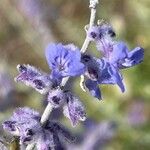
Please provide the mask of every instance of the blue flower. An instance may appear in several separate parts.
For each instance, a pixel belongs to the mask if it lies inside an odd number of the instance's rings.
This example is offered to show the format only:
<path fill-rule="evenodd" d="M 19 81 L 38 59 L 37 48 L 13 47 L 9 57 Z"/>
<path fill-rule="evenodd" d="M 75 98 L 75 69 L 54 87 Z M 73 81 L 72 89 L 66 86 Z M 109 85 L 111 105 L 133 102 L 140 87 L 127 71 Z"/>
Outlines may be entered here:
<path fill-rule="evenodd" d="M 140 63 L 143 61 L 144 53 L 144 49 L 140 47 L 137 47 L 130 51 L 129 50 L 125 43 L 121 41 L 119 42 L 115 42 L 112 44 L 108 44 L 112 46 L 107 46 L 103 49 L 105 49 L 104 55 L 103 56 L 105 60 L 106 58 L 106 62 L 107 61 L 111 64 L 120 69 L 131 67 Z"/>
<path fill-rule="evenodd" d="M 111 80 L 112 78 L 114 82 L 118 84 L 118 85 L 121 89 L 122 92 L 126 91 L 125 90 L 124 86 L 122 82 L 122 77 L 120 73 L 120 69 L 128 68 L 136 65 L 142 62 L 143 61 L 144 53 L 144 49 L 140 47 L 137 47 L 135 48 L 131 51 L 129 51 L 125 43 L 123 42 L 117 42 L 114 44 L 113 45 L 111 50 L 108 49 L 106 52 L 107 53 L 103 58 L 103 60 L 105 60 L 107 64 L 107 69 L 111 75 Z"/>
<path fill-rule="evenodd" d="M 45 73 L 39 69 L 35 68 L 34 66 L 26 65 L 18 65 L 17 68 L 19 74 L 15 79 L 16 82 L 22 82 L 28 86 L 32 87 L 33 88 L 42 94 L 45 94 L 50 90 L 60 85 L 62 78 L 69 76 L 78 76 L 84 73 L 85 69 L 85 68 L 84 64 L 80 62 L 81 56 L 79 49 L 72 44 L 67 45 L 57 44 L 49 44 L 47 48 L 46 49 L 46 58 L 48 63 L 52 70 L 51 74 L 50 75 L 46 73 Z"/>
<path fill-rule="evenodd" d="M 64 106 L 63 111 L 64 115 L 68 118 L 69 118 L 72 124 L 72 126 L 76 126 L 77 125 L 79 121 L 84 121 L 86 120 L 86 116 L 85 109 L 83 105 L 79 100 L 78 98 L 74 96 L 70 93 L 68 93 L 70 92 L 66 93 L 67 104 Z"/>
<path fill-rule="evenodd" d="M 76 47 L 72 44 L 67 45 L 57 44 L 49 44 L 46 49 L 45 53 L 47 61 L 49 66 L 52 70 L 51 77 L 59 80 L 60 82 L 63 77 L 72 76 L 78 76 L 84 73 L 85 69 L 84 70 L 84 66 L 80 61 L 81 55 L 78 48 Z"/>
<path fill-rule="evenodd" d="M 100 70 L 99 73 L 100 75 L 98 81 L 99 84 L 117 84 L 120 88 L 123 93 L 125 90 L 124 85 L 122 81 L 123 80 L 122 76 L 119 71 L 117 67 L 116 69 L 116 67 L 112 65 L 104 59 L 95 59 L 98 65 Z"/>
<path fill-rule="evenodd" d="M 93 81 L 89 79 L 88 78 L 85 82 L 85 84 L 86 88 L 87 88 L 92 96 L 95 97 L 100 100 L 102 99 L 101 94 L 101 92 L 97 81 Z"/>
<path fill-rule="evenodd" d="M 64 91 L 59 88 L 57 89 L 51 90 L 48 95 L 48 102 L 51 103 L 52 107 L 55 108 L 63 107 L 63 112 L 66 117 L 70 119 L 72 125 L 75 126 L 76 126 L 79 121 L 84 121 L 86 119 L 86 115 L 85 110 L 83 105 L 79 100 L 78 98 L 74 96 L 71 92 L 67 91 Z"/>
<path fill-rule="evenodd" d="M 90 57 L 88 61 L 87 57 L 82 60 L 86 67 L 86 70 L 85 75 L 90 79 L 86 81 L 85 80 L 85 85 L 93 96 L 98 98 L 102 97 L 98 94 L 100 93 L 99 88 L 96 84 L 117 84 L 120 88 L 123 93 L 126 90 L 122 81 L 123 80 L 122 76 L 120 72 L 120 69 L 128 68 L 136 65 L 142 62 L 143 61 L 144 53 L 144 49 L 140 47 L 137 47 L 130 51 L 124 42 L 118 42 L 114 41 L 113 37 L 115 37 L 115 33 L 112 28 L 109 24 L 102 24 L 100 25 L 91 27 L 87 32 L 89 39 L 95 42 L 98 50 L 102 53 L 102 58 L 100 59 Z"/>
<path fill-rule="evenodd" d="M 97 84 L 117 84 L 120 88 L 123 93 L 125 90 L 124 84 L 123 84 L 122 80 L 123 80 L 122 76 L 120 72 L 120 69 L 128 68 L 136 65 L 143 61 L 144 51 L 144 49 L 140 47 L 137 47 L 131 51 L 130 52 L 124 42 L 115 42 L 117 43 L 113 44 L 111 49 L 107 49 L 107 50 L 104 55 L 103 58 L 99 59 L 92 57 L 88 55 L 83 55 L 82 57 L 82 61 L 85 65 L 86 66 L 86 70 L 85 75 L 89 78 L 86 82 L 85 80 L 85 85 L 93 96 L 99 99 L 101 99 L 101 96 L 99 88 Z"/>
<path fill-rule="evenodd" d="M 88 31 L 87 30 L 87 34 L 90 40 L 95 41 L 97 41 L 105 39 L 109 39 L 115 37 L 116 35 L 111 25 L 106 23 L 102 23 L 102 24 L 90 27 Z"/>
<path fill-rule="evenodd" d="M 130 51 L 129 50 L 125 43 L 121 41 L 118 42 L 114 41 L 113 37 L 115 36 L 115 33 L 112 28 L 109 24 L 100 24 L 102 25 L 92 27 L 88 30 L 87 34 L 90 39 L 96 43 L 97 49 L 101 52 L 103 56 L 108 62 L 117 67 L 120 69 L 131 67 L 138 64 L 143 60 L 144 54 L 144 49 L 140 47 L 137 47 Z"/>
<path fill-rule="evenodd" d="M 104 59 L 98 59 L 94 57 L 92 57 L 88 55 L 83 55 L 82 58 L 82 62 L 85 64 L 86 68 L 85 76 L 89 78 L 85 81 L 85 85 L 87 89 L 88 89 L 92 96 L 97 97 L 95 98 L 101 99 L 101 93 L 98 85 L 101 84 L 117 84 L 120 88 L 123 93 L 125 90 L 124 85 L 122 81 L 123 80 L 121 75 L 116 67 L 112 65 L 107 61 Z"/>
<path fill-rule="evenodd" d="M 144 49 L 140 47 L 137 47 L 130 51 L 129 50 L 124 42 L 117 42 L 117 43 L 113 45 L 113 50 L 109 53 L 109 57 L 107 59 L 109 62 L 120 69 L 128 68 L 136 65 L 142 62 L 144 58 Z"/>

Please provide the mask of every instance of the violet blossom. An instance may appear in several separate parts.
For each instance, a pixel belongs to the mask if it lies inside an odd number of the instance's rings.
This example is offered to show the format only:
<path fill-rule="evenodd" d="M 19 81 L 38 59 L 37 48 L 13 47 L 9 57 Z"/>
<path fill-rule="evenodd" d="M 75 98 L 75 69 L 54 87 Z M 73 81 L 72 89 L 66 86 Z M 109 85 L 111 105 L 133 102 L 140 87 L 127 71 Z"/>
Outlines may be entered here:
<path fill-rule="evenodd" d="M 15 79 L 16 82 L 22 82 L 26 85 L 34 88 L 34 89 L 42 94 L 44 94 L 48 92 L 54 85 L 53 81 L 50 79 L 49 75 L 38 69 L 32 66 L 28 65 L 19 65 L 18 64 L 17 69 L 19 72 L 19 74 Z"/>
<path fill-rule="evenodd" d="M 93 96 L 99 99 L 102 99 L 101 93 L 98 85 L 101 84 L 117 84 L 120 88 L 123 93 L 124 91 L 124 86 L 122 81 L 122 77 L 120 73 L 109 63 L 103 59 L 98 59 L 89 55 L 83 55 L 82 57 L 82 61 L 85 65 L 86 66 L 86 70 L 85 77 L 86 75 L 88 79 L 85 80 L 85 85 L 91 94 Z"/>
<path fill-rule="evenodd" d="M 144 53 L 144 49 L 140 47 L 137 47 L 130 51 L 129 50 L 124 42 L 118 42 L 114 40 L 115 35 L 116 35 L 114 31 L 110 25 L 108 24 L 102 24 L 100 25 L 94 26 L 90 28 L 87 32 L 89 39 L 95 42 L 98 50 L 102 53 L 102 58 L 98 59 L 94 57 L 87 55 L 84 54 L 82 57 L 82 61 L 86 67 L 86 70 L 85 75 L 89 78 L 85 81 L 85 85 L 90 92 L 93 96 L 99 99 L 101 99 L 101 93 L 99 89 L 98 84 L 117 84 L 120 88 L 123 93 L 125 91 L 125 87 L 123 83 L 123 78 L 120 72 L 120 69 L 128 68 L 136 65 L 142 62 L 143 61 Z"/>
<path fill-rule="evenodd" d="M 74 138 L 67 129 L 66 129 L 61 125 L 56 122 L 50 121 L 48 121 L 45 125 L 41 125 L 40 122 L 40 118 L 41 118 L 39 113 L 31 109 L 26 107 L 27 108 L 18 108 L 13 114 L 11 118 L 3 123 L 3 128 L 7 131 L 14 135 L 19 136 L 20 140 L 20 144 L 22 144 L 26 145 L 30 143 L 35 143 L 39 150 L 43 150 L 43 148 L 45 148 L 44 150 L 48 150 L 49 148 L 53 148 L 58 145 L 60 138 L 59 140 L 59 136 L 66 139 L 70 142 L 74 140 Z"/>
<path fill-rule="evenodd" d="M 74 96 L 71 92 L 67 91 L 64 91 L 58 88 L 58 89 L 53 90 L 49 92 L 48 98 L 48 102 L 51 103 L 51 104 L 54 108 L 63 107 L 63 112 L 66 117 L 69 118 L 73 126 L 76 126 L 79 121 L 80 119 L 80 121 L 84 121 L 86 119 L 86 115 L 85 110 L 83 105 L 79 100 L 78 98 Z"/>
<path fill-rule="evenodd" d="M 15 79 L 15 81 L 19 82 L 20 81 L 27 85 L 32 87 L 36 90 L 42 94 L 44 94 L 46 93 L 53 88 L 59 86 L 62 80 L 62 78 L 69 76 L 78 76 L 84 73 L 85 69 L 84 64 L 80 62 L 80 59 L 81 55 L 78 48 L 76 47 L 72 44 L 67 45 L 57 44 L 49 44 L 47 48 L 46 49 L 46 58 L 48 63 L 52 70 L 51 74 L 44 73 L 42 70 L 41 72 L 41 70 L 29 65 L 18 65 L 17 68 L 19 72 L 19 74 Z"/>
<path fill-rule="evenodd" d="M 141 62 L 142 62 L 144 54 L 144 49 L 140 47 L 137 47 L 130 51 L 129 50 L 124 42 L 120 41 L 119 42 L 114 40 L 115 33 L 112 28 L 109 24 L 101 24 L 103 25 L 95 26 L 94 26 L 88 30 L 88 34 L 89 38 L 95 42 L 98 50 L 101 52 L 102 52 L 103 58 L 111 64 L 120 69 L 124 68 L 131 67 L 140 63 Z"/>
<path fill-rule="evenodd" d="M 81 55 L 78 48 L 76 47 L 72 44 L 67 45 L 57 44 L 49 44 L 46 49 L 45 53 L 47 61 L 49 66 L 52 70 L 51 76 L 53 80 L 54 79 L 58 80 L 59 84 L 61 82 L 62 78 L 70 76 L 78 76 L 84 73 L 84 66 L 80 61 Z"/>

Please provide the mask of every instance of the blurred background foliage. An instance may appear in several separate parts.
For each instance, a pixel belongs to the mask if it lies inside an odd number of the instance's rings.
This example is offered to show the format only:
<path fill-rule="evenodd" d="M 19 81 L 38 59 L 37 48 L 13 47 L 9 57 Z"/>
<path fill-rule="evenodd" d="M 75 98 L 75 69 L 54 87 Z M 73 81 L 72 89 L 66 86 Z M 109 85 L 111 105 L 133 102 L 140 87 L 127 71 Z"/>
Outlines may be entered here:
<path fill-rule="evenodd" d="M 45 107 L 46 103 L 45 101 L 46 97 L 43 97 L 32 89 L 21 84 L 16 84 L 13 79 L 17 75 L 16 66 L 18 64 L 30 64 L 40 68 L 46 72 L 50 71 L 46 62 L 44 54 L 45 46 L 50 42 L 74 43 L 78 46 L 81 47 L 85 37 L 84 25 L 88 24 L 90 12 L 88 6 L 88 0 L 7 0 L 0 0 L 0 122 L 8 118 L 16 107 L 28 106 L 34 108 L 42 113 Z M 98 124 L 107 121 L 113 121 L 118 126 L 114 136 L 107 143 L 103 149 L 110 150 L 128 150 L 126 149 L 146 150 L 150 150 L 150 60 L 150 52 L 150 0 L 100 0 L 100 3 L 97 8 L 97 19 L 104 19 L 110 22 L 114 28 L 117 34 L 117 39 L 126 41 L 131 49 L 138 45 L 144 47 L 145 53 L 144 62 L 133 68 L 127 70 L 123 70 L 124 80 L 126 87 L 126 92 L 122 94 L 116 86 L 110 86 L 102 85 L 101 88 L 103 95 L 103 101 L 98 101 L 90 96 L 88 93 L 83 92 L 79 86 L 79 79 L 71 80 L 67 86 L 73 90 L 80 98 L 86 106 L 87 115 L 89 119 Z M 84 135 L 86 131 L 82 122 L 78 127 L 74 128 L 70 127 L 70 122 L 58 112 L 62 110 L 57 110 L 52 114 L 52 118 L 56 117 L 67 126 L 76 134 Z M 95 46 L 92 43 L 87 53 L 91 53 L 99 58 L 99 54 L 96 50 Z M 0 128 L 1 135 L 6 133 Z M 84 148 L 78 148 L 84 150 Z"/>

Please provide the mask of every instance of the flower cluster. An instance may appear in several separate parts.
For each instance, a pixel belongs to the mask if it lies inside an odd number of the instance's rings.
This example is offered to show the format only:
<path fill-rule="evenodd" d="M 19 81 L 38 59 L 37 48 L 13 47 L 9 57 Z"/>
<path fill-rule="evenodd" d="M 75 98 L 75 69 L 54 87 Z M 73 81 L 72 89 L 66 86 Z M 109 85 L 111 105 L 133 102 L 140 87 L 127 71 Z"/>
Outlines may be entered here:
<path fill-rule="evenodd" d="M 85 66 L 81 61 L 81 56 L 80 52 L 78 48 L 72 44 L 67 45 L 57 44 L 49 44 L 46 49 L 45 52 L 46 57 L 48 64 L 51 69 L 51 73 L 49 74 L 45 73 L 39 69 L 29 65 L 18 65 L 17 68 L 19 72 L 19 74 L 15 79 L 15 81 L 24 83 L 25 84 L 33 88 L 42 94 L 47 94 L 47 101 L 51 104 L 53 108 L 63 107 L 64 112 L 63 110 L 65 116 L 70 119 L 73 126 L 77 125 L 77 124 L 79 120 L 84 121 L 86 118 L 86 114 L 84 108 L 84 107 L 77 97 L 74 96 L 70 91 L 62 90 L 61 87 L 61 83 L 63 78 L 73 76 L 79 76 L 85 73 Z"/>
<path fill-rule="evenodd" d="M 91 95 L 101 100 L 101 92 L 99 88 L 99 84 L 117 84 L 120 88 L 123 93 L 125 89 L 123 82 L 123 78 L 120 72 L 121 69 L 128 68 L 138 64 L 143 60 L 143 56 L 144 52 L 143 48 L 139 47 L 134 48 L 132 51 L 129 51 L 125 43 L 120 41 L 119 42 L 114 40 L 115 33 L 110 25 L 106 24 L 96 25 L 92 27 L 88 30 L 87 34 L 90 40 L 95 42 L 98 50 L 102 53 L 102 58 L 97 58 L 87 54 L 83 54 L 81 55 L 78 48 L 72 44 L 67 45 L 57 44 L 49 44 L 46 49 L 45 53 L 48 64 L 51 69 L 51 74 L 47 74 L 36 68 L 29 65 L 18 65 L 17 68 L 20 74 L 16 77 L 16 81 L 21 81 L 27 85 L 32 87 L 42 94 L 48 93 L 55 93 L 51 91 L 58 91 L 56 87 L 60 87 L 63 78 L 67 77 L 74 76 L 84 75 L 86 78 L 85 83 L 85 87 L 90 91 Z M 67 93 L 63 95 L 68 95 Z M 67 98 L 62 98 L 65 99 Z"/>
<path fill-rule="evenodd" d="M 56 108 L 63 107 L 63 114 L 70 120 L 72 125 L 76 126 L 79 121 L 83 121 L 86 119 L 86 115 L 84 107 L 80 100 L 69 91 L 65 88 L 63 83 L 66 77 L 74 77 L 81 76 L 81 79 L 85 79 L 83 83 L 84 90 L 88 90 L 92 96 L 98 99 L 102 99 L 101 93 L 99 85 L 104 84 L 109 84 L 118 85 L 122 92 L 126 90 L 123 82 L 123 78 L 120 70 L 134 66 L 142 62 L 144 53 L 144 49 L 140 47 L 137 47 L 130 51 L 124 42 L 120 41 L 116 41 L 114 38 L 116 35 L 113 29 L 110 25 L 106 23 L 102 23 L 98 25 L 94 25 L 96 6 L 99 0 L 90 0 L 90 9 L 92 9 L 91 14 L 90 24 L 87 30 L 87 37 L 81 49 L 81 52 L 79 48 L 72 44 L 65 45 L 61 44 L 52 43 L 47 46 L 45 52 L 46 59 L 51 71 L 50 73 L 46 73 L 38 69 L 33 66 L 27 65 L 18 65 L 17 69 L 19 73 L 15 79 L 16 82 L 21 82 L 28 86 L 33 88 L 40 93 L 46 95 L 48 104 L 47 108 L 41 117 L 39 113 L 29 108 L 20 108 L 15 111 L 11 118 L 3 123 L 3 128 L 9 132 L 14 135 L 19 136 L 21 145 L 26 145 L 34 142 L 39 150 L 57 149 L 61 149 L 60 135 L 64 138 L 72 142 L 74 139 L 69 132 L 61 125 L 48 119 L 50 114 L 47 110 L 50 105 L 50 111 Z M 85 52 L 88 46 L 91 41 L 95 43 L 98 51 L 101 53 L 102 58 L 96 58 L 91 55 L 83 53 L 82 52 Z M 104 131 L 109 128 L 109 125 L 105 124 L 100 129 Z M 112 136 L 111 134 L 108 134 L 108 139 Z M 45 118 L 46 121 L 43 121 L 43 115 Z M 101 138 L 103 135 L 101 133 Z M 45 116 L 45 112 L 47 116 Z M 97 139 L 97 133 L 96 136 Z"/>
<path fill-rule="evenodd" d="M 86 118 L 86 114 L 84 108 L 84 107 L 80 101 L 79 101 L 77 97 L 73 96 L 71 92 L 67 91 L 64 91 L 60 89 L 56 89 L 49 92 L 48 97 L 48 102 L 51 103 L 51 104 L 54 108 L 63 107 L 63 112 L 66 117 L 69 118 L 73 126 L 77 125 L 77 124 L 79 120 L 84 121 Z"/>
<path fill-rule="evenodd" d="M 17 67 L 19 74 L 15 79 L 16 81 L 20 81 L 33 88 L 42 94 L 47 94 L 47 100 L 51 104 L 53 108 L 63 107 L 64 111 L 64 115 L 70 119 L 73 126 L 77 124 L 79 120 L 84 121 L 86 117 L 83 105 L 70 91 L 62 90 L 61 85 L 63 78 L 68 77 L 73 77 L 83 75 L 87 78 L 84 82 L 86 88 L 91 94 L 93 96 L 99 99 L 102 99 L 101 92 L 99 88 L 99 84 L 117 84 L 120 88 L 123 93 L 125 89 L 123 82 L 123 78 L 119 70 L 126 68 L 131 67 L 140 63 L 143 59 L 143 48 L 137 47 L 130 52 L 124 42 L 119 42 L 114 40 L 115 33 L 110 25 L 106 24 L 96 25 L 92 27 L 87 31 L 87 35 L 90 40 L 95 42 L 98 50 L 102 53 L 102 58 L 97 58 L 87 54 L 81 54 L 78 48 L 72 44 L 67 45 L 57 44 L 49 44 L 45 51 L 46 58 L 51 71 L 50 75 L 32 66 L 28 65 L 18 65 Z"/>
<path fill-rule="evenodd" d="M 87 32 L 88 37 L 91 41 L 95 42 L 97 48 L 101 53 L 102 57 L 100 58 L 96 58 L 86 54 L 83 54 L 82 58 L 82 62 L 85 64 L 86 68 L 85 77 L 86 75 L 87 79 L 85 82 L 85 86 L 93 96 L 99 99 L 101 99 L 101 93 L 98 85 L 101 84 L 117 84 L 120 88 L 123 93 L 125 89 L 123 82 L 123 78 L 120 72 L 120 70 L 134 66 L 142 62 L 144 54 L 144 49 L 140 47 L 137 47 L 130 51 L 129 50 L 124 42 L 120 41 L 115 41 L 114 38 L 116 34 L 115 33 L 112 28 L 109 24 L 101 24 L 91 27 Z"/>
<path fill-rule="evenodd" d="M 60 136 L 64 138 L 70 142 L 74 141 L 74 137 L 70 134 L 70 132 L 57 122 L 49 121 L 44 125 L 41 125 L 40 122 L 40 118 L 41 118 L 39 113 L 31 109 L 27 108 L 18 108 L 13 114 L 11 118 L 3 123 L 3 128 L 12 134 L 16 136 L 19 136 L 20 140 L 20 144 L 22 144 L 26 145 L 30 143 L 36 143 L 37 148 L 40 150 L 47 150 L 50 148 L 54 149 L 54 147 L 62 146 L 61 145 L 59 136 Z"/>
<path fill-rule="evenodd" d="M 37 91 L 42 94 L 46 94 L 48 103 L 50 103 L 53 109 L 63 107 L 63 112 L 66 117 L 69 118 L 73 126 L 77 125 L 78 121 L 83 121 L 86 119 L 86 115 L 84 107 L 77 97 L 76 97 L 69 91 L 61 87 L 62 82 L 65 77 L 85 76 L 86 81 L 85 79 L 84 83 L 87 90 L 88 89 L 92 96 L 101 99 L 101 92 L 99 88 L 99 84 L 117 84 L 120 88 L 123 93 L 125 89 L 122 79 L 123 80 L 120 70 L 126 68 L 131 67 L 140 63 L 143 59 L 143 50 L 141 47 L 137 47 L 130 52 L 124 42 L 118 42 L 113 39 L 115 34 L 111 26 L 107 24 L 102 24 L 104 25 L 94 26 L 87 31 L 87 35 L 90 40 L 95 42 L 98 50 L 102 53 L 102 58 L 97 58 L 87 54 L 81 54 L 78 48 L 72 44 L 67 45 L 57 44 L 49 44 L 46 49 L 45 53 L 48 64 L 51 70 L 51 73 L 46 73 L 32 66 L 28 65 L 18 65 L 17 67 L 19 74 L 15 79 L 16 82 L 21 82 L 33 88 Z M 61 133 L 65 137 L 70 140 L 71 137 L 67 131 L 62 127 L 59 124 L 48 121 L 44 126 L 40 124 L 40 114 L 28 108 L 19 108 L 8 121 L 3 122 L 3 127 L 11 133 L 20 137 L 20 144 L 36 143 L 41 150 L 54 147 L 60 143 L 59 141 L 58 134 Z"/>

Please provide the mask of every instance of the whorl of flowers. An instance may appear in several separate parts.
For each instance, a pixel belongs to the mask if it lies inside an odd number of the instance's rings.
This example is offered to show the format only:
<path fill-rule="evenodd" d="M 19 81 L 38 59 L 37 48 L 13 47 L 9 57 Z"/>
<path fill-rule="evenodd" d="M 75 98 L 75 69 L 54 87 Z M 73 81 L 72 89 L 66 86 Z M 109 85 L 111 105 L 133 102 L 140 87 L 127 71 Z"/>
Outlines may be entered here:
<path fill-rule="evenodd" d="M 41 117 L 39 113 L 29 108 L 25 107 L 26 108 L 18 108 L 13 114 L 11 118 L 3 123 L 3 128 L 9 132 L 14 135 L 19 136 L 20 140 L 20 144 L 24 144 L 26 145 L 34 142 L 39 150 L 48 150 L 49 148 L 53 148 L 58 146 L 58 142 L 60 145 L 60 138 L 58 137 L 62 137 L 71 142 L 75 139 L 74 138 L 70 133 L 70 132 L 63 127 L 63 126 L 56 122 L 50 121 L 48 121 L 45 125 L 41 125 L 40 120 Z"/>
<path fill-rule="evenodd" d="M 114 84 L 118 85 L 122 92 L 125 92 L 125 87 L 123 82 L 123 78 L 120 71 L 122 69 L 128 68 L 136 65 L 142 62 L 143 61 L 144 53 L 144 49 L 141 47 L 137 47 L 130 51 L 125 43 L 121 41 L 116 41 L 114 38 L 116 35 L 112 28 L 109 24 L 105 23 L 107 24 L 103 24 L 92 26 L 87 32 L 88 38 L 95 43 L 98 51 L 100 51 L 102 57 L 100 58 L 96 58 L 86 54 L 83 54 L 82 58 L 82 62 L 85 64 L 86 68 L 85 77 L 86 75 L 87 79 L 85 82 L 85 85 L 92 95 L 97 98 L 101 99 L 101 95 L 100 93 L 99 86 L 97 85 L 104 84 Z"/>

